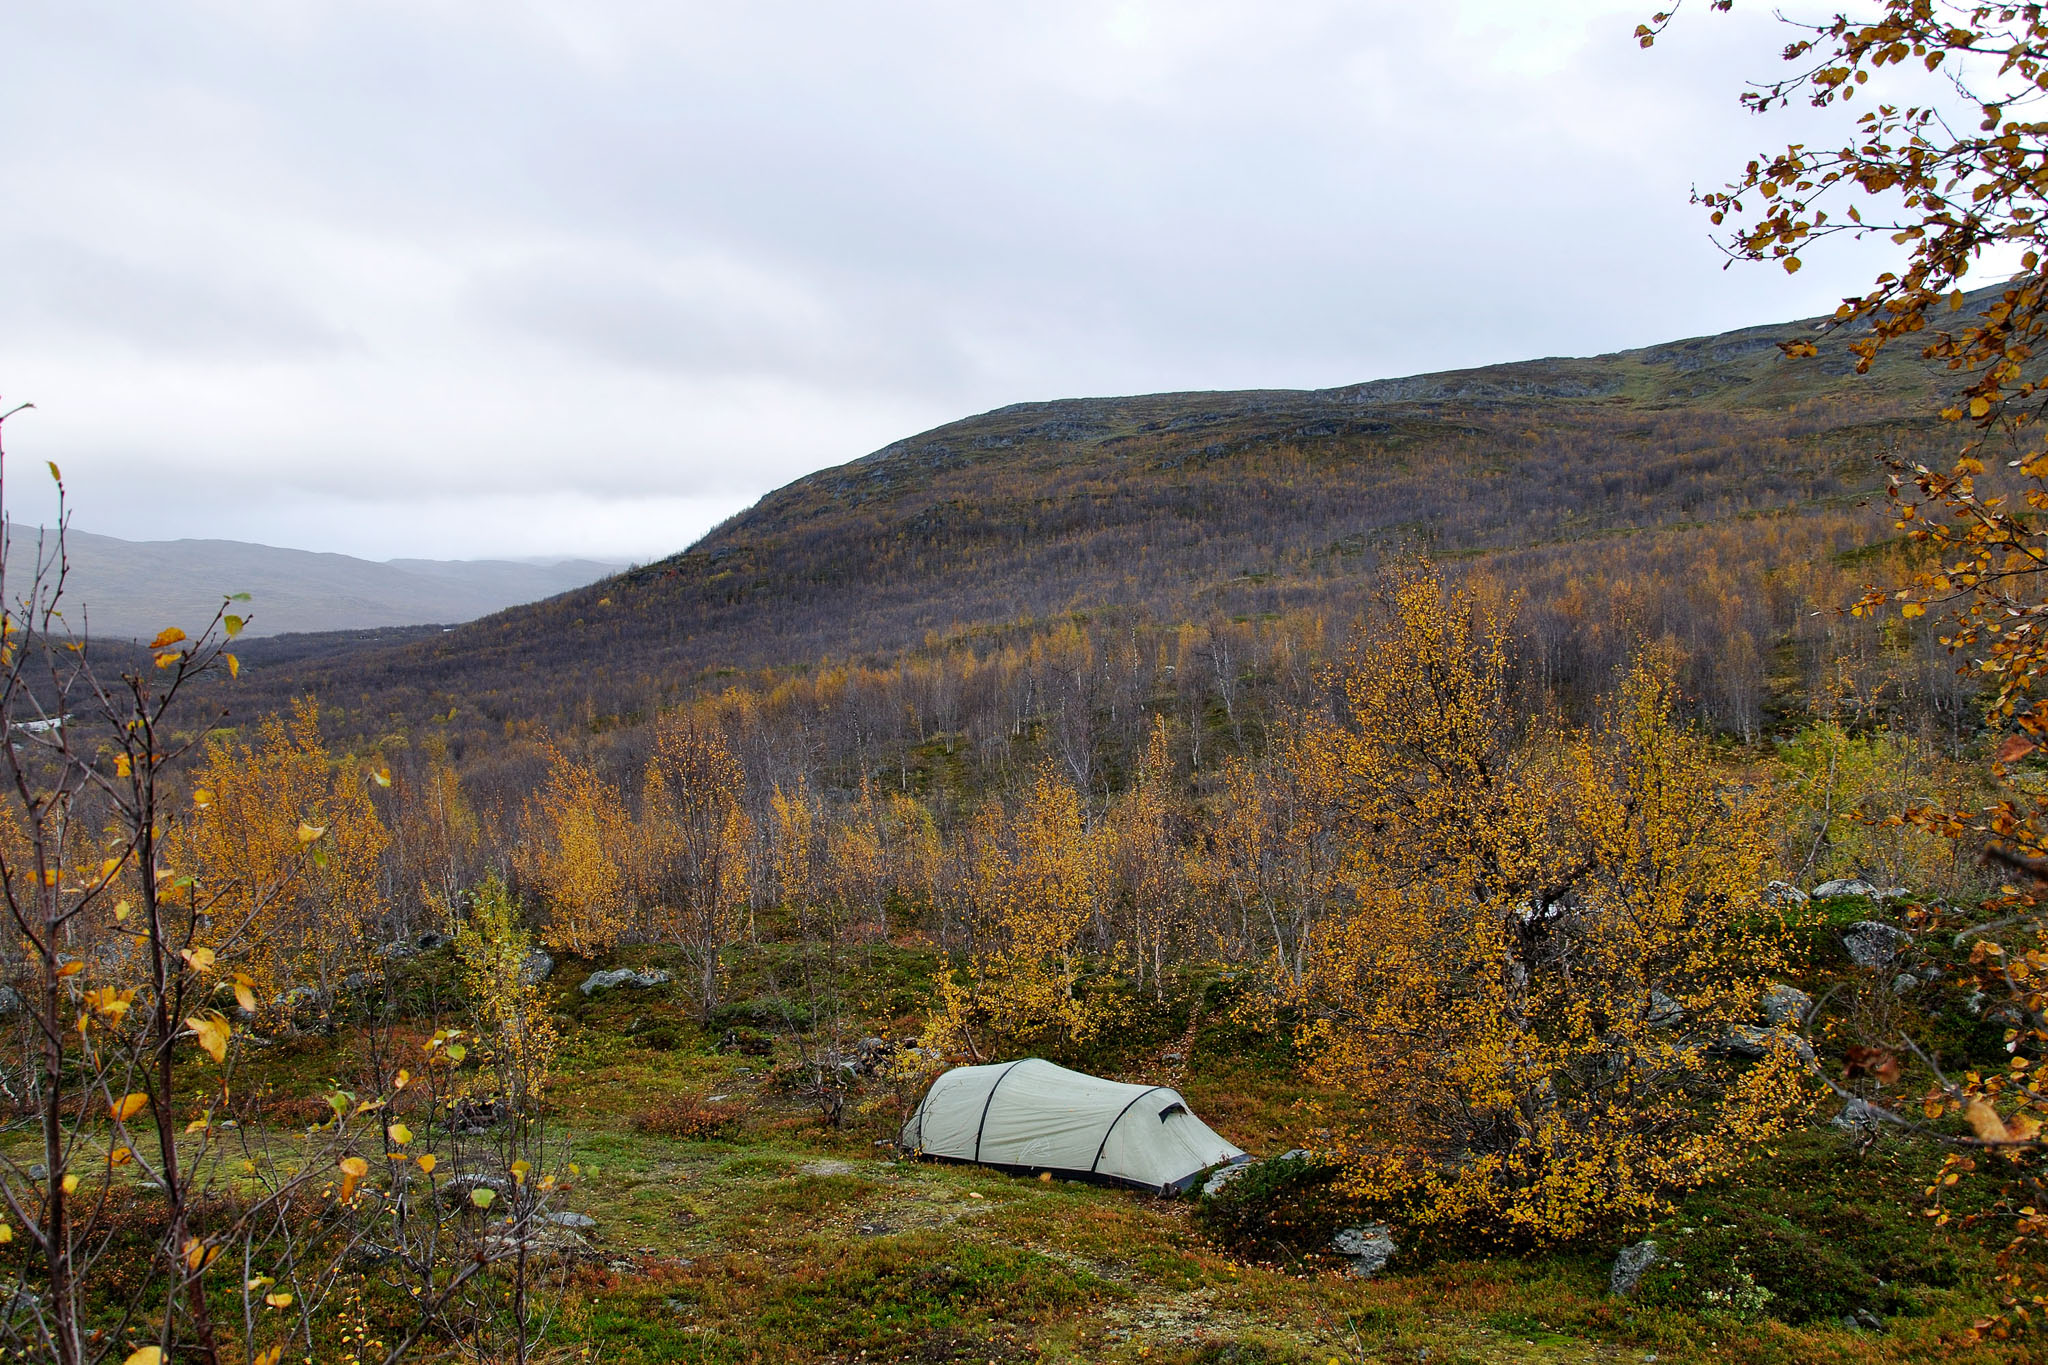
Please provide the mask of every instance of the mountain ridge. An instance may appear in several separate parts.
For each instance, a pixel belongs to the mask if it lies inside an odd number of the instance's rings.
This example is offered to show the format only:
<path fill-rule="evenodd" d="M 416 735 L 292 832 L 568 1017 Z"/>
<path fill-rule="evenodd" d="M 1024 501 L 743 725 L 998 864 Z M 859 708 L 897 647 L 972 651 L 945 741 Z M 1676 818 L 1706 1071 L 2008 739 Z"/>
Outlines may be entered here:
<path fill-rule="evenodd" d="M 96 637 L 146 639 L 165 626 L 207 620 L 229 593 L 249 592 L 248 631 L 252 636 L 314 631 L 356 631 L 392 626 L 460 623 L 511 606 L 556 595 L 620 570 L 616 563 L 569 559 L 542 564 L 503 560 L 368 560 L 346 555 L 206 537 L 135 541 L 70 527 L 65 534 L 69 573 L 66 589 L 66 614 Z M 17 583 L 30 571 L 43 527 L 11 526 L 8 571 Z"/>
<path fill-rule="evenodd" d="M 490 725 L 638 715 L 739 673 L 888 659 L 936 640 L 1010 623 L 1122 610 L 1160 621 L 1309 610 L 1350 615 L 1387 557 L 1424 552 L 1447 559 L 1523 556 L 1639 531 L 1675 531 L 1788 515 L 1806 527 L 1798 554 L 1834 554 L 1876 533 L 1882 520 L 1855 509 L 1882 488 L 1871 445 L 1932 455 L 1949 433 L 1931 414 L 1955 377 L 1895 347 L 1859 376 L 1844 332 L 1814 317 L 1580 358 L 1546 358 L 1312 390 L 1207 391 L 1021 402 L 959 419 L 784 484 L 680 552 L 544 601 L 496 613 L 430 638 L 327 651 L 310 641 L 255 692 L 263 705 L 308 690 L 366 734 L 472 708 Z M 1781 348 L 1788 340 L 1816 341 L 1818 356 L 1788 360 Z"/>

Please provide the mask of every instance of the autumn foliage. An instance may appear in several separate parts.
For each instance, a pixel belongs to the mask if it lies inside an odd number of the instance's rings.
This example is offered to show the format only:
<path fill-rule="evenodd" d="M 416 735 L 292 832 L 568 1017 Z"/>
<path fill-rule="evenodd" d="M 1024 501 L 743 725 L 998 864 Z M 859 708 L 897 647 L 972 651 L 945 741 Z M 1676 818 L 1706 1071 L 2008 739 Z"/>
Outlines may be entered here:
<path fill-rule="evenodd" d="M 1312 1074 L 1344 1091 L 1351 1109 L 1350 1180 L 1359 1193 L 1398 1204 L 1411 1219 L 1496 1226 L 1522 1239 L 1570 1238 L 1606 1220 L 1651 1212 L 1669 1192 L 1701 1183 L 1738 1165 L 1801 1111 L 1804 1068 L 1792 1035 L 1762 1032 L 1764 1060 L 1743 1063 L 1724 1056 L 1729 1033 L 1755 1024 L 1759 992 L 1782 963 L 1775 917 L 1759 903 L 1769 852 L 1755 800 L 1719 781 L 1701 742 L 1674 725 L 1668 670 L 1651 656 L 1638 661 L 1596 728 L 1526 723 L 1505 705 L 1507 624 L 1498 614 L 1426 573 L 1395 584 L 1385 625 L 1356 644 L 1337 676 L 1342 711 L 1308 726 L 1288 752 L 1317 794 L 1335 837 L 1343 905 L 1309 948 L 1298 980 L 1282 963 L 1277 975 L 1303 1010 Z"/>
<path fill-rule="evenodd" d="M 285 991 L 309 987 L 321 1003 L 330 999 L 347 973 L 366 964 L 385 905 L 379 873 L 389 837 L 370 797 L 371 768 L 352 759 L 331 756 L 321 736 L 315 706 L 302 701 L 288 719 L 272 718 L 261 723 L 252 742 L 220 736 L 210 741 L 192 778 L 191 815 L 171 829 L 167 847 L 173 867 L 187 875 L 173 882 L 173 894 L 203 907 L 208 926 L 199 940 L 253 980 L 258 996 L 270 1010 L 286 1008 Z"/>

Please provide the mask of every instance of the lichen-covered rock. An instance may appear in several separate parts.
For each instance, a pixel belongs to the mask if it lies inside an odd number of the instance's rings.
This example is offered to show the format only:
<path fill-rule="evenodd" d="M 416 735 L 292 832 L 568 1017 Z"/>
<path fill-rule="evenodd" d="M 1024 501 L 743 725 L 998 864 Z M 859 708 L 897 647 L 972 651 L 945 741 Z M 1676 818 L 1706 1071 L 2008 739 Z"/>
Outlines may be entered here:
<path fill-rule="evenodd" d="M 1763 1017 L 1770 1024 L 1777 1027 L 1798 1026 L 1804 1019 L 1813 1002 L 1808 994 L 1784 983 L 1776 983 L 1764 994 L 1759 1002 Z"/>
<path fill-rule="evenodd" d="M 1677 1000 L 1661 991 L 1652 990 L 1644 1017 L 1645 1024 L 1654 1029 L 1667 1029 L 1676 1027 L 1684 1021 L 1685 1011 Z"/>
<path fill-rule="evenodd" d="M 1855 966 L 1868 969 L 1879 969 L 1891 966 L 1913 941 L 1909 934 L 1893 926 L 1879 922 L 1865 920 L 1851 925 L 1841 936 L 1844 947 Z"/>
<path fill-rule="evenodd" d="M 1801 1061 L 1812 1064 L 1816 1055 L 1806 1039 L 1788 1030 L 1746 1025 L 1738 1025 L 1731 1028 L 1721 1041 L 1719 1050 L 1726 1054 L 1751 1060 L 1761 1060 L 1781 1045 L 1788 1046 Z"/>
<path fill-rule="evenodd" d="M 560 1211 L 546 1214 L 546 1221 L 553 1225 L 580 1231 L 594 1229 L 597 1225 L 597 1220 L 593 1217 L 576 1211 Z"/>
<path fill-rule="evenodd" d="M 1330 1248 L 1350 1261 L 1349 1274 L 1359 1278 L 1371 1278 L 1384 1268 L 1397 1249 L 1390 1227 L 1382 1223 L 1341 1229 L 1332 1238 Z"/>
<path fill-rule="evenodd" d="M 1780 908 L 1794 906 L 1806 903 L 1809 899 L 1807 893 L 1787 882 L 1774 880 L 1768 884 L 1763 893 L 1763 898 L 1766 904 Z"/>
<path fill-rule="evenodd" d="M 1882 1110 L 1862 1099 L 1853 1097 L 1846 1102 L 1843 1110 L 1829 1121 L 1833 1126 L 1860 1142 L 1867 1142 L 1881 1135 L 1885 1121 Z"/>
<path fill-rule="evenodd" d="M 555 962 L 551 955 L 543 950 L 536 949 L 524 958 L 519 968 L 518 979 L 521 985 L 534 985 L 549 978 L 555 967 Z"/>
<path fill-rule="evenodd" d="M 1877 889 L 1867 882 L 1859 878 L 1829 880 L 1815 887 L 1812 894 L 1815 899 L 1825 899 L 1855 897 L 1874 898 Z"/>
<path fill-rule="evenodd" d="M 1624 1297 L 1634 1292 L 1646 1272 L 1661 1259 L 1659 1243 L 1653 1239 L 1645 1240 L 1620 1250 L 1610 1273 L 1610 1292 Z"/>
<path fill-rule="evenodd" d="M 1213 1197 L 1224 1189 L 1231 1183 L 1248 1172 L 1254 1163 L 1250 1161 L 1239 1161 L 1214 1171 L 1206 1180 L 1200 1190 L 1200 1197 L 1205 1198 Z"/>
<path fill-rule="evenodd" d="M 587 997 L 599 991 L 621 987 L 647 989 L 666 984 L 672 979 L 668 972 L 659 970 L 637 971 L 626 967 L 592 973 L 579 987 L 580 993 Z"/>

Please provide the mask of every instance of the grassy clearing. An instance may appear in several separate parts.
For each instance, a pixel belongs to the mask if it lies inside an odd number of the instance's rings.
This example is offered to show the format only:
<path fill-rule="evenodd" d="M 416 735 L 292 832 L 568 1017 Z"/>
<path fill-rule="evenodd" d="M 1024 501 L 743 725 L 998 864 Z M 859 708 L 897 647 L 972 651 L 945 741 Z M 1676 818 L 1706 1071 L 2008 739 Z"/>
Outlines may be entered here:
<path fill-rule="evenodd" d="M 1747 1362 L 2018 1362 L 2032 1357 L 2017 1345 L 1953 1349 L 1944 1339 L 1985 1311 L 1989 1253 L 1962 1229 L 1932 1229 L 1914 1207 L 1936 1156 L 1895 1144 L 1862 1155 L 1832 1130 L 1804 1133 L 1765 1154 L 1737 1185 L 1695 1193 L 1654 1226 L 1617 1230 L 1595 1247 L 1531 1256 L 1405 1245 L 1385 1277 L 1362 1283 L 1331 1264 L 1229 1255 L 1195 1229 L 1189 1204 L 1077 1183 L 1017 1178 L 969 1167 L 905 1162 L 883 1144 L 897 1123 L 890 1104 L 848 1105 L 846 1127 L 834 1131 L 778 1086 L 773 1066 L 791 1053 L 786 1039 L 770 1057 L 719 1049 L 725 1030 L 699 1024 L 675 987 L 583 999 L 575 990 L 588 968 L 566 963 L 554 980 L 565 1040 L 555 1089 L 556 1155 L 584 1170 L 565 1203 L 598 1219 L 592 1255 L 575 1265 L 548 1339 L 560 1357 L 616 1363 L 1143 1361 L 1171 1365 L 1324 1365 L 1328 1362 Z M 1260 1154 L 1309 1142 L 1320 1097 L 1293 1080 L 1284 1042 L 1209 1009 L 1190 1028 L 1185 1013 L 1091 1061 L 1102 1071 L 1178 1085 L 1205 1119 Z M 343 1034 L 254 1051 L 243 1082 L 290 1105 L 350 1076 L 361 1039 Z M 1631 1301 L 1606 1292 L 1613 1250 L 1648 1232 L 1672 1255 Z M 715 1138 L 677 1137 L 647 1129 L 651 1110 L 712 1099 L 733 1118 Z M 897 950 L 878 967 L 876 1028 L 890 1023 L 913 956 Z M 1884 1331 L 1845 1329 L 1840 1314 L 1862 1307 L 1883 1316 Z"/>

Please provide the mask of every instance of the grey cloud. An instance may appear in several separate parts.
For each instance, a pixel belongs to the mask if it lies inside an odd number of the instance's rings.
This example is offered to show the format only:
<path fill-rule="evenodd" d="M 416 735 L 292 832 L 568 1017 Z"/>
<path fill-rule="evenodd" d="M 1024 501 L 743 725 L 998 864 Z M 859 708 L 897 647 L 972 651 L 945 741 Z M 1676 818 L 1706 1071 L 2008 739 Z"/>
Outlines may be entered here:
<path fill-rule="evenodd" d="M 862 316 L 856 291 L 822 289 L 793 274 L 708 252 L 661 260 L 626 260 L 617 251 L 608 254 L 555 252 L 481 274 L 467 286 L 467 304 L 485 325 L 512 327 L 537 340 L 605 362 L 660 372 L 722 377 L 826 372 L 844 383 L 889 383 L 911 373 L 927 388 L 947 388 L 958 380 L 962 359 L 940 341 L 923 334 L 903 335 Z"/>
<path fill-rule="evenodd" d="M 15 237 L 0 244 L 9 283 L 0 290 L 0 327 L 32 333 L 90 333 L 139 350 L 170 356 L 202 355 L 239 361 L 315 356 L 347 350 L 355 341 L 347 332 L 323 322 L 287 282 L 198 272 L 188 264 L 182 267 L 126 259 L 76 242 L 47 237 Z"/>
<path fill-rule="evenodd" d="M 1023 399 L 1178 388 L 1334 384 L 1535 355 L 1606 350 L 1820 310 L 1870 272 L 1871 257 L 1812 258 L 1802 273 L 1725 272 L 1686 193 L 1746 160 L 1758 135 L 1801 136 L 1798 113 L 1766 131 L 1733 98 L 1783 41 L 1764 12 L 1700 17 L 1644 55 L 1629 37 L 1641 7 L 1626 0 L 1463 0 L 1433 9 L 1334 0 L 1049 0 L 1033 7 L 777 0 L 742 6 L 660 0 L 440 0 L 429 6 L 360 0 L 80 0 L 1 13 L 0 392 L 43 406 L 12 448 L 62 462 L 80 494 L 81 524 L 134 535 L 162 508 L 190 506 L 207 533 L 355 552 L 455 553 L 664 554 L 772 485 L 957 416 Z M 568 496 L 573 519 L 534 514 Z"/>

